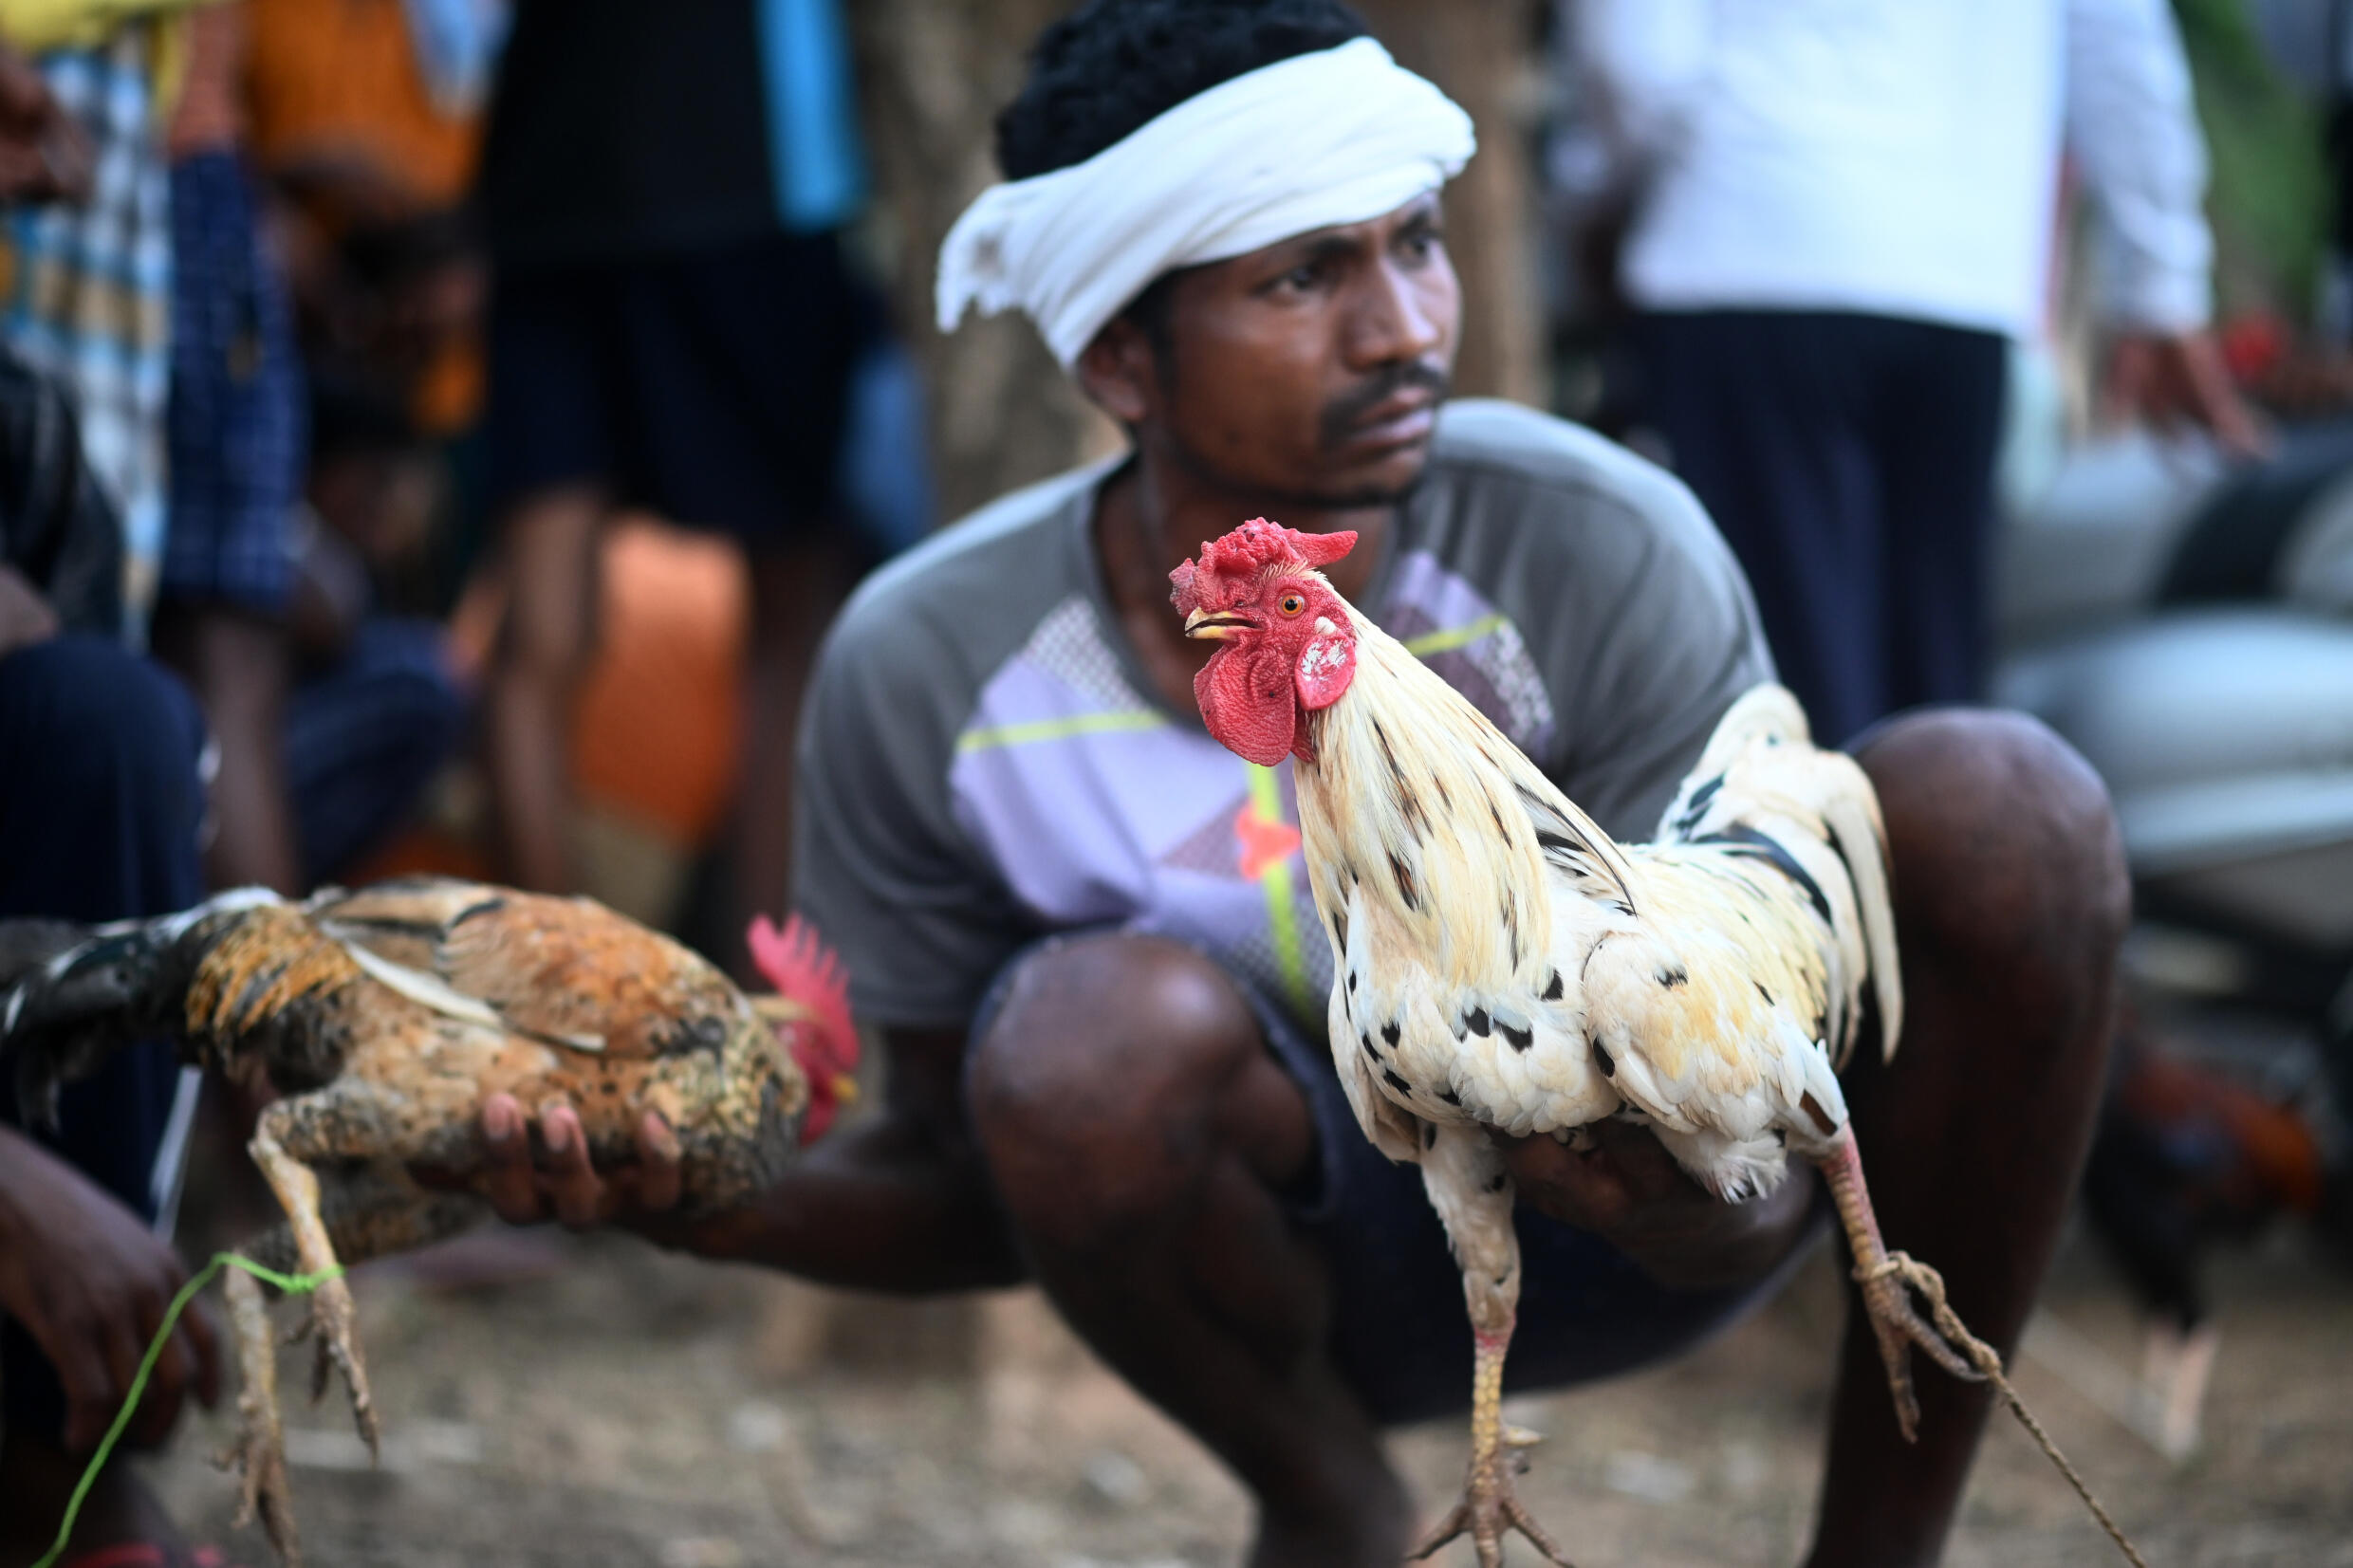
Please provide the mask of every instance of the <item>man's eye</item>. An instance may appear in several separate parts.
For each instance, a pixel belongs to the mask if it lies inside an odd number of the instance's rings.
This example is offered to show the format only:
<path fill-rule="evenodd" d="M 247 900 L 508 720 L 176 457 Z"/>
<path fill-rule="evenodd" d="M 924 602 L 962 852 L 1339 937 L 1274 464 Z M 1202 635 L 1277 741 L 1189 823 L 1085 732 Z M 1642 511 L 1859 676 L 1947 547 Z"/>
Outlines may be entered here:
<path fill-rule="evenodd" d="M 1302 613 L 1305 607 L 1304 598 L 1297 594 L 1287 594 L 1278 601 L 1278 608 L 1285 617 L 1294 617 Z"/>

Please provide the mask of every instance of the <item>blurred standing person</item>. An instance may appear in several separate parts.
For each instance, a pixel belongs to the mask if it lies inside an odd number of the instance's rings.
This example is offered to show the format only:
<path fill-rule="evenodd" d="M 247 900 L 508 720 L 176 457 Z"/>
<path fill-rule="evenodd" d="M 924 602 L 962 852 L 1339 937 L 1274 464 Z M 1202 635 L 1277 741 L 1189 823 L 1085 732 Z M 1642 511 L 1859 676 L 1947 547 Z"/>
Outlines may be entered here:
<path fill-rule="evenodd" d="M 789 853 L 791 746 L 804 677 L 842 575 L 833 494 L 848 384 L 860 350 L 877 329 L 874 307 L 846 269 L 837 232 L 863 205 L 864 184 L 845 46 L 834 0 L 520 0 L 501 70 L 478 188 L 493 258 L 489 439 L 510 605 L 486 683 L 489 761 L 508 876 L 531 888 L 564 888 L 573 879 L 566 839 L 569 707 L 595 643 L 597 535 L 616 507 L 639 504 L 676 523 L 722 530 L 742 540 L 751 563 L 754 627 L 734 872 L 744 904 L 782 904 Z"/>
<path fill-rule="evenodd" d="M 127 629 L 135 642 L 142 636 L 154 592 L 166 510 L 164 412 L 168 387 L 172 264 L 167 168 L 162 138 L 165 69 L 187 0 L 65 1 L 7 0 L 0 4 L 0 37 L 31 58 L 56 102 L 86 139 L 87 176 L 79 201 L 14 208 L 0 233 L 0 335 L 29 365 L 56 378 L 70 394 L 89 465 L 118 512 L 123 535 Z"/>
<path fill-rule="evenodd" d="M 88 458 L 66 383 L 0 344 L 0 917 L 42 915 L 87 921 L 163 913 L 197 896 L 202 726 L 193 700 L 174 678 L 124 645 L 122 544 L 113 496 Z M 0 1075 L 0 1564 L 28 1561 L 47 1547 L 91 1448 L 129 1391 L 133 1364 L 188 1271 L 168 1240 L 193 1086 L 162 1041 L 127 1050 L 62 1098 L 53 1121 L 29 1127 L 10 1082 Z M 0 207 L 88 199 L 94 172 L 88 141 L 37 69 L 0 47 Z M 115 1461 L 94 1478 L 66 1560 L 186 1551 L 176 1526 L 129 1463 Z M 192 1313 L 167 1345 L 129 1437 L 136 1448 L 162 1440 L 189 1392 L 211 1404 L 217 1388 L 217 1350 L 204 1317 Z M 0 951 L 0 976 L 34 953 Z"/>
<path fill-rule="evenodd" d="M 305 511 L 306 393 L 286 280 L 245 156 L 241 99 L 250 24 L 245 0 L 227 0 L 191 17 L 187 69 L 170 132 L 174 305 L 169 419 L 170 503 L 154 633 L 157 649 L 195 685 L 221 749 L 212 867 L 217 885 L 263 884 L 291 895 L 348 871 L 399 819 L 455 745 L 463 702 L 434 626 L 369 615 L 368 575 L 340 540 Z"/>
<path fill-rule="evenodd" d="M 302 383 L 283 283 L 265 245 L 240 150 L 242 115 L 238 100 L 247 19 L 243 0 L 227 0 L 189 18 L 186 68 L 166 136 L 173 269 L 171 364 L 166 419 L 169 499 L 153 636 L 155 648 L 195 688 L 222 753 L 214 792 L 218 829 L 210 856 L 216 883 L 266 885 L 291 896 L 304 889 L 280 739 L 291 673 L 285 610 L 293 577 L 292 513 L 303 464 Z"/>
<path fill-rule="evenodd" d="M 1725 8 L 1698 0 L 1576 0 L 1575 42 L 1617 148 L 1632 206 L 1618 277 L 1631 307 L 1640 402 L 1747 568 L 1779 667 L 1827 741 L 1843 741 L 1890 710 L 1979 696 L 1986 669 L 1992 480 L 2001 420 L 2008 339 L 2034 336 L 2042 326 L 2063 138 L 2103 220 L 2102 308 L 2116 337 L 2111 394 L 2158 422 L 2195 421 L 2243 452 L 2260 442 L 2208 332 L 2212 239 L 2200 207 L 2207 169 L 2179 37 L 2163 0 L 1790 0 Z"/>

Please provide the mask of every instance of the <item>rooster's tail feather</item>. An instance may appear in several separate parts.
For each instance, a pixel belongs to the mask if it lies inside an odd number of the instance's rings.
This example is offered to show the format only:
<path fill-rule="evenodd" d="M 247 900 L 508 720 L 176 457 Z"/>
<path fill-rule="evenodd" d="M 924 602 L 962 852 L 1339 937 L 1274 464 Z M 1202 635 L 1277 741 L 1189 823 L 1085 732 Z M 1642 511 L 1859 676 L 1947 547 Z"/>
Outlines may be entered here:
<path fill-rule="evenodd" d="M 1898 943 L 1889 880 L 1884 832 L 1874 791 L 1859 765 L 1841 754 L 1825 754 L 1823 760 L 1837 769 L 1820 803 L 1835 845 L 1851 876 L 1867 954 L 1879 1022 L 1882 1061 L 1892 1059 L 1899 1040 L 1904 1009 Z M 1835 1063 L 1843 1071 L 1857 1031 L 1851 1031 Z"/>
<path fill-rule="evenodd" d="M 0 979 L 0 1048 L 14 1075 L 19 1106 L 32 1120 L 53 1125 L 59 1088 L 96 1070 L 117 1050 L 142 1036 L 141 1022 L 153 1012 L 147 998 L 162 954 L 147 925 L 100 931 L 42 921 L 43 933 L 21 932 L 14 921 L 0 930 L 0 949 L 9 950 Z M 34 944 L 45 939 L 54 944 L 45 957 L 32 957 Z"/>
<path fill-rule="evenodd" d="M 138 1040 L 181 1036 L 180 1004 L 201 953 L 246 910 L 277 898 L 262 890 L 239 889 L 173 915 L 90 927 L 50 920 L 0 921 L 0 1054 L 15 1076 L 20 1109 L 30 1117 L 53 1123 L 58 1089 L 95 1071 L 119 1049 Z"/>
<path fill-rule="evenodd" d="M 1809 742 L 1810 730 L 1802 707 L 1792 693 L 1777 684 L 1765 681 L 1748 690 L 1727 710 L 1666 810 L 1655 839 L 1660 842 L 1688 842 L 1702 832 L 1704 824 L 1712 824 L 1712 809 L 1736 768 L 1751 759 L 1752 747 L 1760 742 L 1802 747 Z"/>

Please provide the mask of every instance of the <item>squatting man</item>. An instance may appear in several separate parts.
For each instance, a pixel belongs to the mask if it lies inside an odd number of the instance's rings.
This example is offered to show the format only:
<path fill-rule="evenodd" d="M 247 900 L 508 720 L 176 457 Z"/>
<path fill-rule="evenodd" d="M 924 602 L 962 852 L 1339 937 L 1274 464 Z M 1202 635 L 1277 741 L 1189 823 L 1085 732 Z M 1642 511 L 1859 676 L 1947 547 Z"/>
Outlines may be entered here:
<path fill-rule="evenodd" d="M 1191 685 L 1211 646 L 1184 638 L 1168 572 L 1248 517 L 1361 535 L 1331 583 L 1473 701 L 1614 836 L 1642 839 L 1726 708 L 1772 670 L 1744 579 L 1701 509 L 1675 479 L 1581 429 L 1518 406 L 1446 397 L 1463 302 L 1446 247 L 1440 190 L 1474 152 L 1468 117 L 1386 54 L 1335 0 L 1096 0 L 1045 31 L 995 138 L 1006 181 L 982 194 L 945 242 L 937 285 L 943 329 L 972 307 L 1024 312 L 1085 395 L 1128 433 L 1124 453 L 1003 498 L 879 573 L 850 603 L 824 650 L 800 737 L 795 902 L 838 945 L 888 1061 L 885 1100 L 746 1209 L 688 1225 L 662 1212 L 677 1187 L 658 1125 L 633 1166 L 592 1171 L 569 1108 L 492 1103 L 484 1131 L 504 1155 L 506 1217 L 627 1222 L 666 1245 L 855 1288 L 928 1293 L 1036 1282 L 1096 1352 L 1218 1455 L 1257 1501 L 1252 1564 L 1394 1565 L 1415 1529 L 1415 1504 L 1382 1453 L 1382 1427 L 1459 1410 L 1472 1364 L 1459 1279 L 1414 1170 L 1385 1161 L 1356 1128 L 1321 1037 L 1328 962 L 1302 870 L 1289 769 L 1248 766 L 1202 730 Z M 1961 1317 L 2005 1353 L 2014 1344 L 2053 1248 L 2099 1093 L 2125 882 L 2103 791 L 2080 760 L 2029 720 L 1947 710 L 1899 718 L 1853 742 L 1888 824 L 1909 1023 L 1891 1066 L 1861 1052 L 1843 1080 L 1888 1242 L 1939 1264 Z M 1538 1137 L 1510 1150 L 1526 1277 L 1510 1370 L 1516 1387 L 1561 1387 L 1673 1357 L 1767 1296 L 1827 1227 L 1810 1171 L 1751 1204 L 1710 1198 L 1640 1129 L 1604 1126 L 1589 1151 Z M 1812 1564 L 1882 1568 L 1937 1558 L 1989 1408 L 1982 1387 L 1922 1379 L 1919 1442 L 1899 1440 L 1872 1336 L 1854 1320 L 1842 1346 Z M 533 1169 L 528 1117 L 553 1157 Z"/>

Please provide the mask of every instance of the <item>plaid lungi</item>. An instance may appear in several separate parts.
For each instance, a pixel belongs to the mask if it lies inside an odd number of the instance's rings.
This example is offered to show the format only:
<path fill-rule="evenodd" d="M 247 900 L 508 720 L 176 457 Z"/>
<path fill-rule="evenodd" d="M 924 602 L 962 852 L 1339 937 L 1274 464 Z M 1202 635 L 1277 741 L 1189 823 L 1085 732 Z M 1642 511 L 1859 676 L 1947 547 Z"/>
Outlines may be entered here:
<path fill-rule="evenodd" d="M 0 332 L 28 362 L 56 378 L 74 400 L 88 465 L 118 507 L 124 527 L 126 619 L 139 632 L 154 593 L 166 510 L 165 406 L 167 397 L 172 263 L 168 179 L 150 72 L 153 25 L 133 23 L 102 47 L 49 52 L 37 62 L 53 93 L 88 132 L 96 155 L 93 197 L 82 208 L 58 205 L 16 210 L 0 224 Z"/>

